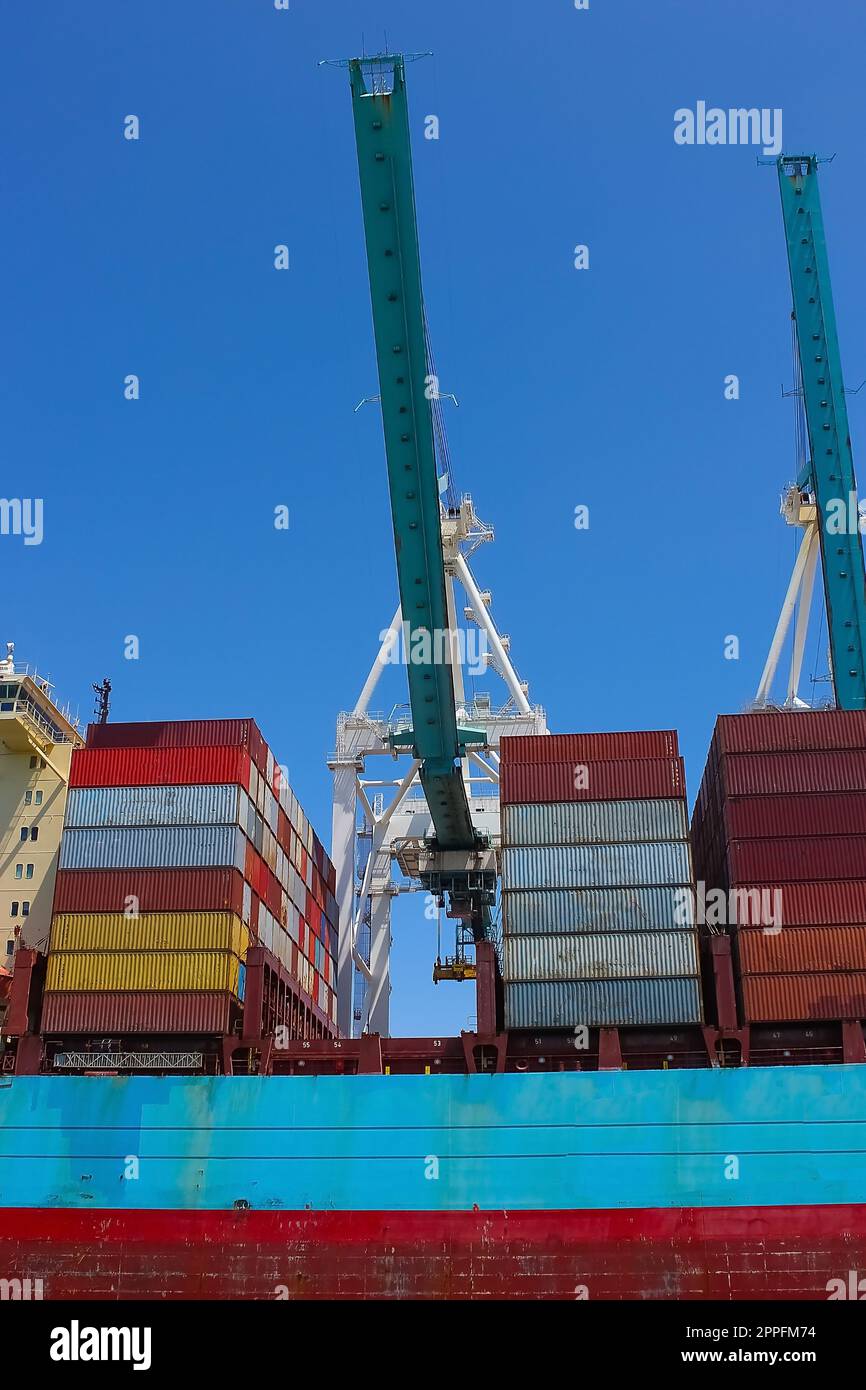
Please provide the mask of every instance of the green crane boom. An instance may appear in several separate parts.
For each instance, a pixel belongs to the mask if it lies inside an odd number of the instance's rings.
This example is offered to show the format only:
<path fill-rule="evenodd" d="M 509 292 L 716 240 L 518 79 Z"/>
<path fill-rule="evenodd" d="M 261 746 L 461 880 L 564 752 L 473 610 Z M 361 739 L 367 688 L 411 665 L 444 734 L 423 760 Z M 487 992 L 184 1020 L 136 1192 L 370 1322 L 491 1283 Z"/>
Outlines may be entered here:
<path fill-rule="evenodd" d="M 839 347 L 818 185 L 816 156 L 781 156 L 777 162 L 785 230 L 810 458 L 798 485 L 815 493 L 833 678 L 838 709 L 866 709 L 866 579 L 856 503 L 856 486 Z"/>
<path fill-rule="evenodd" d="M 428 364 L 403 57 L 391 55 L 380 59 L 350 61 L 349 66 L 384 434 L 400 598 L 408 654 L 408 683 L 414 730 L 404 739 L 421 761 L 421 779 L 440 849 L 471 849 L 476 841 L 458 760 L 463 744 L 472 738 L 457 725 L 453 676 L 449 660 L 448 621 L 432 412 L 427 390 Z M 369 89 L 364 71 L 378 73 Z"/>

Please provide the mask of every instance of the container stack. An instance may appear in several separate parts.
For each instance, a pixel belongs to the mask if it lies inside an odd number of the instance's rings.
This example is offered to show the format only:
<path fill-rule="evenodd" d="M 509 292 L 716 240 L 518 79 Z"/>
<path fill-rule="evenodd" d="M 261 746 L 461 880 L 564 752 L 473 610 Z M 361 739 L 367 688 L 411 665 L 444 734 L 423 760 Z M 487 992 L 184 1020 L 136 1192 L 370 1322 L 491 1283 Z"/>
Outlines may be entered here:
<path fill-rule="evenodd" d="M 334 895 L 335 871 L 273 755 L 252 719 L 91 725 L 86 746 L 73 754 L 55 894 L 42 1017 L 42 1034 L 227 1034 L 238 1024 L 244 1000 L 246 956 L 251 945 L 262 947 L 277 976 L 288 981 L 286 1022 L 297 1036 L 328 1036 L 336 1032 L 337 909 Z"/>
<path fill-rule="evenodd" d="M 721 716 L 717 722 L 691 824 L 696 876 L 706 884 L 707 898 L 719 888 L 716 929 L 726 929 L 732 937 L 739 1006 L 744 1024 L 815 1020 L 842 1021 L 866 1017 L 866 713 L 829 710 Z"/>
<path fill-rule="evenodd" d="M 697 938 L 691 912 L 693 883 L 689 844 L 684 770 L 674 731 L 513 737 L 502 740 L 501 766 L 503 971 L 506 1028 L 514 1030 L 701 1023 L 702 1011 Z"/>

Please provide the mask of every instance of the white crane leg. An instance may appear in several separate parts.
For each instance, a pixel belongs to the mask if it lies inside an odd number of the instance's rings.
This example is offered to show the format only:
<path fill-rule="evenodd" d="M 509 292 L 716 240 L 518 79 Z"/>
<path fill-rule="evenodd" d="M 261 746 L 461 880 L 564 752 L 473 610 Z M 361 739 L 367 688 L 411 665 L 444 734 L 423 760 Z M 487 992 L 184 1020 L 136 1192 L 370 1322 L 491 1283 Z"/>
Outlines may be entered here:
<path fill-rule="evenodd" d="M 817 562 L 820 547 L 816 526 L 810 526 L 806 532 L 810 542 L 805 564 L 795 625 L 787 703 L 793 706 L 799 704 L 798 693 L 807 632 L 809 621 Z"/>
<path fill-rule="evenodd" d="M 391 646 L 401 625 L 401 609 L 399 606 L 384 637 L 353 712 L 355 716 L 366 714 L 369 702 L 381 676 Z"/>
<path fill-rule="evenodd" d="M 797 595 L 801 584 L 810 545 L 808 528 L 804 533 L 794 566 L 770 649 L 755 698 L 755 704 L 764 704 L 768 701 L 773 682 L 796 603 Z"/>
<path fill-rule="evenodd" d="M 354 891 L 356 819 L 356 770 L 354 764 L 334 767 L 333 778 L 332 842 L 331 854 L 336 870 L 335 895 L 338 907 L 337 988 L 337 1023 L 341 1036 L 352 1037 L 354 936 Z"/>
<path fill-rule="evenodd" d="M 529 703 L 521 687 L 511 662 L 501 642 L 497 629 L 481 597 L 480 592 L 463 555 L 458 552 L 454 564 L 455 572 L 463 585 L 477 618 L 478 623 L 483 629 L 503 672 L 510 693 L 519 711 L 524 714 L 529 714 L 531 710 Z"/>
<path fill-rule="evenodd" d="M 391 897 L 388 884 L 373 893 L 371 905 L 371 932 L 370 965 L 372 979 L 366 986 L 364 1009 L 363 1031 L 377 1033 L 384 1037 L 390 1036 L 390 995 Z M 383 857 L 390 876 L 390 853 L 386 852 Z"/>

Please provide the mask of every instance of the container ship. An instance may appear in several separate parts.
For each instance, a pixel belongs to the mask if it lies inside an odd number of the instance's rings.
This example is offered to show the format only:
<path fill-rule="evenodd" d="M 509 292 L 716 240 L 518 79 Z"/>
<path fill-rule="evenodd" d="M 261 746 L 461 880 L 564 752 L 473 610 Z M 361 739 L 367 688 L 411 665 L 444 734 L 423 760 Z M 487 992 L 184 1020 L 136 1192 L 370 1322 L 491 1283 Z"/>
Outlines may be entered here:
<path fill-rule="evenodd" d="M 803 541 L 753 708 L 718 718 L 692 815 L 676 730 L 552 733 L 517 672 L 468 559 L 493 533 L 453 489 L 423 305 L 403 60 L 393 55 L 349 62 L 400 603 L 356 704 L 337 721 L 329 854 L 250 712 L 219 720 L 112 722 L 106 696 L 83 736 L 44 681 L 9 654 L 0 671 L 0 786 L 3 796 L 0 910 L 6 923 L 0 1092 L 0 1242 L 6 1296 L 23 1299 L 828 1299 L 866 1267 L 866 583 L 859 530 L 830 535 L 834 499 L 856 494 L 814 156 L 779 158 L 807 452 L 784 509 Z M 434 979 L 474 982 L 477 1026 L 454 1037 L 391 1037 L 389 956 L 395 871 L 454 925 L 454 954 L 437 955 Z M 810 598 L 820 559 L 830 643 L 834 707 L 808 710 L 797 693 Z M 458 587 L 508 698 L 467 697 L 455 638 Z M 384 720 L 369 705 L 394 645 L 406 641 L 408 706 Z M 778 664 L 792 625 L 792 661 L 784 699 L 772 699 Z"/>

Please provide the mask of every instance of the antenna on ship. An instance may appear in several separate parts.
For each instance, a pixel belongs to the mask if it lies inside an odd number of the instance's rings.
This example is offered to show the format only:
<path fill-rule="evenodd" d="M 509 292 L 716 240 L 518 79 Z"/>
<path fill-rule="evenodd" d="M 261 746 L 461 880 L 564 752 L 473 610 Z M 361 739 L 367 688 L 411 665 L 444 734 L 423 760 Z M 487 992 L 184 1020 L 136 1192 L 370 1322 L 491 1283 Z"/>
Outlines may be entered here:
<path fill-rule="evenodd" d="M 110 706 L 111 682 L 107 677 L 99 684 L 93 684 L 92 688 L 96 696 L 94 713 L 98 723 L 103 724 L 108 722 Z"/>

